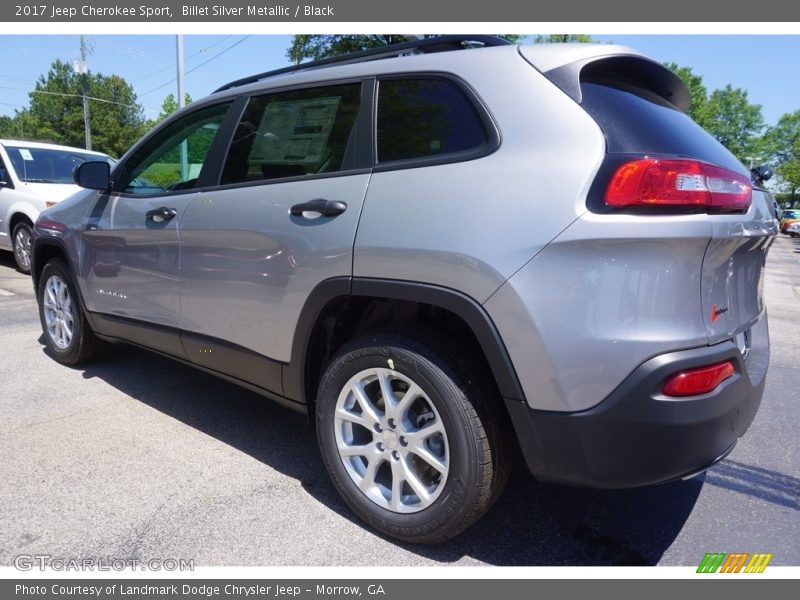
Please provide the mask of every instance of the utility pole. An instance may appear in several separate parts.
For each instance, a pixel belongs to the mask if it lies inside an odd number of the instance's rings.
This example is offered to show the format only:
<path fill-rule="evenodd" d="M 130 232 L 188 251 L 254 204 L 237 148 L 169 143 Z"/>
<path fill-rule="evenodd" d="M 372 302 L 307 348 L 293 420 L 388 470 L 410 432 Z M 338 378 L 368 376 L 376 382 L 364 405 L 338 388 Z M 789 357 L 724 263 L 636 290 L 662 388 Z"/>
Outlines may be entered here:
<path fill-rule="evenodd" d="M 85 135 L 85 146 L 87 150 L 92 150 L 91 134 L 90 117 L 88 95 L 88 77 L 87 50 L 86 43 L 84 35 L 80 35 L 80 47 L 81 57 L 80 61 L 73 61 L 74 72 L 82 77 L 82 93 Z"/>
<path fill-rule="evenodd" d="M 184 54 L 183 35 L 179 34 L 176 37 L 176 51 L 177 73 L 177 102 L 179 110 L 185 106 L 184 77 Z M 189 179 L 188 150 L 187 141 L 183 140 L 180 145 L 181 180 L 185 181 Z"/>

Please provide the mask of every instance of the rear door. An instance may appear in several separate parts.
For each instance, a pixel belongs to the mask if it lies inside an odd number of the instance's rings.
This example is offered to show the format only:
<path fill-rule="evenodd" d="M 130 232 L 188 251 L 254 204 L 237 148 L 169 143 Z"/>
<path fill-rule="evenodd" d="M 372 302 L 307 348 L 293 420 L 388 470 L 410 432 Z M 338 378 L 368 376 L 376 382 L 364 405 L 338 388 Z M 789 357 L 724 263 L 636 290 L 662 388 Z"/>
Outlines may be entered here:
<path fill-rule="evenodd" d="M 190 360 L 251 381 L 260 374 L 238 372 L 249 352 L 281 362 L 289 362 L 293 335 L 301 309 L 315 286 L 325 279 L 351 275 L 354 238 L 369 179 L 369 129 L 371 82 L 336 83 L 256 95 L 249 99 L 234 132 L 217 188 L 200 193 L 188 207 L 181 221 L 181 296 L 183 341 Z M 279 393 L 270 381 L 276 377 L 263 377 L 255 383 Z M 356 141 L 365 135 L 368 144 L 364 147 Z"/>
<path fill-rule="evenodd" d="M 180 318 L 178 225 L 185 211 L 208 177 L 206 166 L 219 129 L 232 103 L 228 102 L 199 108 L 171 122 L 151 136 L 115 170 L 113 193 L 99 195 L 83 231 L 85 254 L 82 268 L 85 275 L 84 298 L 90 311 L 130 319 L 139 322 L 177 328 Z"/>

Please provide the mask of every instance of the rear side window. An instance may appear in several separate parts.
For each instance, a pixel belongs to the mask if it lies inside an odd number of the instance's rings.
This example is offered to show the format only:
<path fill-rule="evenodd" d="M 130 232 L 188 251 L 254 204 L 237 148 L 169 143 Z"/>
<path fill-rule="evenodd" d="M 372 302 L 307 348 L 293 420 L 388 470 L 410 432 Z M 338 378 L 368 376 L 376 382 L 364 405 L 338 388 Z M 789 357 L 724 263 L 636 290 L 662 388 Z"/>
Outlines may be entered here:
<path fill-rule="evenodd" d="M 742 165 L 728 150 L 689 117 L 662 99 L 649 92 L 628 83 L 598 80 L 584 81 L 581 85 L 582 98 L 581 105 L 596 121 L 605 134 L 608 153 L 663 154 L 690 157 L 722 166 L 738 172 L 742 172 Z"/>
<path fill-rule="evenodd" d="M 382 79 L 379 84 L 377 115 L 377 150 L 379 163 L 434 157 L 473 150 L 487 144 L 487 134 L 480 116 L 472 103 L 458 86 L 449 80 L 429 78 Z"/>
<path fill-rule="evenodd" d="M 361 84 L 347 84 L 277 93 L 255 97 L 250 100 L 236 131 L 224 168 L 221 183 L 226 184 L 253 182 L 282 178 L 339 172 L 353 167 L 351 138 L 360 104 Z"/>

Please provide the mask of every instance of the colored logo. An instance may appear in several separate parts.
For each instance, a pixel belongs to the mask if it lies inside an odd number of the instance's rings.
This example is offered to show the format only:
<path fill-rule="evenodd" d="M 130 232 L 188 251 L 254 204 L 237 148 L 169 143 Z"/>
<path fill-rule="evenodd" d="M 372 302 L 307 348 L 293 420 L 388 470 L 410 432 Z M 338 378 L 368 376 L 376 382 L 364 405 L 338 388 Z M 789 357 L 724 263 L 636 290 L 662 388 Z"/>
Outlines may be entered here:
<path fill-rule="evenodd" d="M 703 559 L 697 569 L 696 573 L 763 573 L 773 556 L 773 553 L 706 553 Z"/>

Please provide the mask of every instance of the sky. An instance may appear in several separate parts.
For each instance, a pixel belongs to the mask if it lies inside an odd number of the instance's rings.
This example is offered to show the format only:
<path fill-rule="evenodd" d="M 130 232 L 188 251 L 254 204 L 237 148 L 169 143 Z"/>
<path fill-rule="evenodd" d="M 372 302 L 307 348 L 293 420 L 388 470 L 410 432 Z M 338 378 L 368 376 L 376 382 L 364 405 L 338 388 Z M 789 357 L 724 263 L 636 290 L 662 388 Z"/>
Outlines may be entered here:
<path fill-rule="evenodd" d="M 669 61 L 688 66 L 702 76 L 709 91 L 729 84 L 746 89 L 752 102 L 760 104 L 767 124 L 775 124 L 782 114 L 800 109 L 800 76 L 797 68 L 800 57 L 800 36 L 738 35 L 598 35 L 596 39 L 630 46 L 661 62 Z M 289 35 L 188 35 L 184 36 L 186 91 L 194 98 L 201 98 L 228 81 L 288 65 L 286 50 L 292 41 Z M 133 85 L 147 117 L 155 117 L 165 96 L 176 91 L 176 41 L 173 35 L 87 35 L 91 52 L 88 58 L 89 69 L 107 75 L 120 75 Z M 0 35 L 0 53 L 5 59 L 0 67 L 0 114 L 10 115 L 28 104 L 28 93 L 39 75 L 45 73 L 55 58 L 70 62 L 80 57 L 80 41 L 77 35 Z"/>

